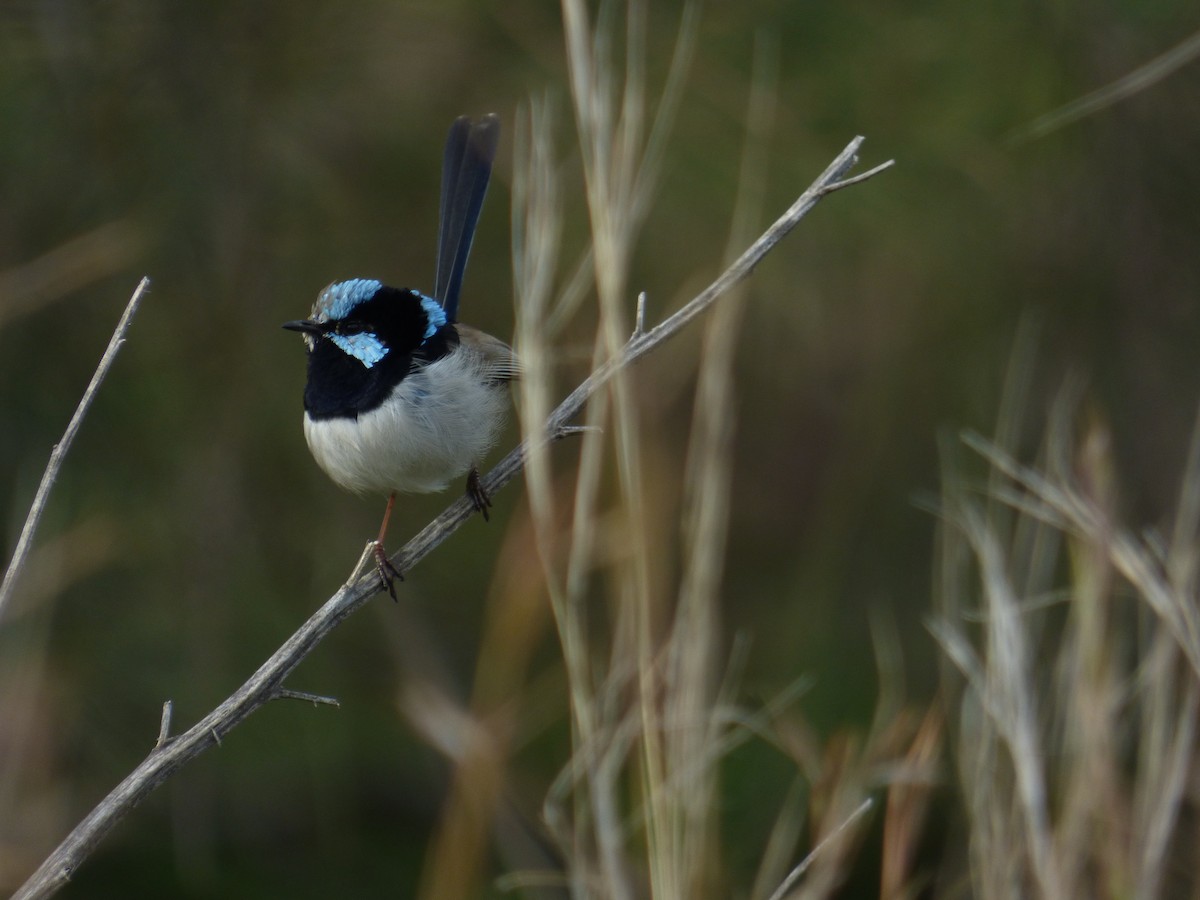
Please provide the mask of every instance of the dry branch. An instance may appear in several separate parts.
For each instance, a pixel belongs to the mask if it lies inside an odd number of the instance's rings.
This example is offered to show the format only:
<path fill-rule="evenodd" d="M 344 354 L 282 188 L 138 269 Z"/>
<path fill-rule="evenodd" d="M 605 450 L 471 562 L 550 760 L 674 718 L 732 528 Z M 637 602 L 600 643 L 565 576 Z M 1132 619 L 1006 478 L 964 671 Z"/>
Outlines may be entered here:
<path fill-rule="evenodd" d="M 134 291 L 102 357 L 60 441 L 54 446 L 20 535 L 10 563 L 0 584 L 0 619 L 15 590 L 15 586 L 28 558 L 34 535 L 39 524 L 49 496 L 65 458 L 100 386 L 114 362 L 142 298 L 149 287 L 150 280 L 144 277 Z"/>
<path fill-rule="evenodd" d="M 256 710 L 274 698 L 298 696 L 282 686 L 289 674 L 340 622 L 361 607 L 381 588 L 374 569 L 341 587 L 242 686 L 189 730 L 171 739 L 163 733 L 147 757 L 68 835 L 14 896 L 14 900 L 49 897 L 64 884 L 110 830 L 124 816 L 183 765 L 213 745 Z M 548 417 L 541 436 L 534 436 L 506 456 L 482 482 L 492 496 L 522 471 L 531 441 L 555 440 L 576 430 L 569 424 L 589 398 L 618 372 L 672 337 L 743 279 L 825 195 L 878 174 L 893 163 L 889 162 L 853 178 L 842 178 L 855 163 L 863 137 L 856 137 L 783 215 L 710 285 L 665 321 L 646 332 L 639 315 L 637 328 L 620 353 L 597 368 Z M 394 555 L 391 562 L 401 571 L 409 571 L 461 526 L 473 513 L 472 503 L 465 496 L 453 503 Z M 311 694 L 303 698 L 321 701 Z M 164 716 L 164 732 L 170 719 Z"/>

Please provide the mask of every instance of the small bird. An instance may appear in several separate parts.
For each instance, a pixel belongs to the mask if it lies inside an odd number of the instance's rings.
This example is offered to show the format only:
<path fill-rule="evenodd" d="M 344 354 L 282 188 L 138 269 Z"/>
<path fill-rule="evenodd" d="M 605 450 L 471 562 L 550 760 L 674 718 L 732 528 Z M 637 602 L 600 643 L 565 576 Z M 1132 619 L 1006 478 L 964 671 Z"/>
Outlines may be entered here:
<path fill-rule="evenodd" d="M 383 542 L 397 493 L 420 493 L 444 490 L 451 481 L 467 474 L 467 494 L 486 520 L 491 501 L 480 482 L 477 465 L 496 440 L 508 407 L 506 384 L 519 374 L 513 350 L 499 339 L 457 322 L 459 298 L 466 264 L 488 184 L 499 137 L 499 118 L 492 113 L 475 122 L 464 116 L 454 121 L 445 144 L 435 285 L 432 297 L 410 288 L 393 288 L 372 279 L 355 279 L 333 283 L 320 292 L 309 319 L 287 322 L 282 327 L 302 333 L 307 346 L 304 431 L 312 456 L 336 484 L 357 493 L 379 493 L 388 497 L 384 518 L 373 550 L 382 583 L 395 599 L 394 578 L 403 578 L 387 557 Z"/>

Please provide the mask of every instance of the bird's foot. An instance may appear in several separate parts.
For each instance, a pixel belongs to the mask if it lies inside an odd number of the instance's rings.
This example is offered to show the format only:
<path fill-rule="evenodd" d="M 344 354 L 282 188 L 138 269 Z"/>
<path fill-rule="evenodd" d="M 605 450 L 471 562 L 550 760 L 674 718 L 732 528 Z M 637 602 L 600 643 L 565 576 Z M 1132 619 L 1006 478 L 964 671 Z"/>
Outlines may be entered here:
<path fill-rule="evenodd" d="M 374 541 L 373 546 L 373 552 L 376 564 L 376 569 L 382 584 L 393 600 L 397 602 L 397 597 L 394 584 L 396 580 L 404 581 L 403 573 L 390 561 L 383 545 L 380 541 Z"/>
<path fill-rule="evenodd" d="M 466 486 L 466 494 L 471 501 L 475 509 L 481 513 L 486 521 L 490 521 L 489 510 L 492 505 L 490 497 L 481 482 L 479 474 L 476 468 L 472 467 L 468 474 Z"/>

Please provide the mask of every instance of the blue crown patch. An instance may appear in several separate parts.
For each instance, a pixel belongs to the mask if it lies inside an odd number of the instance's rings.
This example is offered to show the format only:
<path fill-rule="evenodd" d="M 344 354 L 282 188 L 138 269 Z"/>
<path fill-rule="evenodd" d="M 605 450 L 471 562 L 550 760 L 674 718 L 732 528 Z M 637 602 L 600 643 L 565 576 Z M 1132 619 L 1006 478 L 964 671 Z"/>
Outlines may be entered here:
<path fill-rule="evenodd" d="M 314 308 L 314 317 L 326 321 L 346 318 L 355 306 L 370 299 L 384 285 L 376 279 L 352 279 L 328 285 L 320 294 Z"/>

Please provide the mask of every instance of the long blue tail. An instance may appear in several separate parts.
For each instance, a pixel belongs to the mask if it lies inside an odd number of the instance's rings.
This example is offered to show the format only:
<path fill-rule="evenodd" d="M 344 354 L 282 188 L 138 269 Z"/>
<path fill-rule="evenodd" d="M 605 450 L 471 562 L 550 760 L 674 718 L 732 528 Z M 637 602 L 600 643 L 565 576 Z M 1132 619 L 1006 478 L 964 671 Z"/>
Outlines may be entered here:
<path fill-rule="evenodd" d="M 456 321 L 460 293 L 466 265 L 488 184 L 499 138 L 500 122 L 496 114 L 488 114 L 474 124 L 467 116 L 459 117 L 452 125 L 447 138 L 444 152 L 436 278 L 434 296 L 441 304 L 450 321 Z"/>

